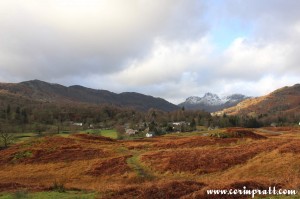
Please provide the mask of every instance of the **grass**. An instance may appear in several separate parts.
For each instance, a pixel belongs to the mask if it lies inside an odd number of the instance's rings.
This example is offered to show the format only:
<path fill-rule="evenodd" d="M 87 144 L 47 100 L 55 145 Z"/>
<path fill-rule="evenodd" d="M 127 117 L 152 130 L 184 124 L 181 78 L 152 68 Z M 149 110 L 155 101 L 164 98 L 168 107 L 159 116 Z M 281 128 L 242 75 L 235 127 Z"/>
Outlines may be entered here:
<path fill-rule="evenodd" d="M 132 157 L 127 159 L 127 164 L 134 170 L 137 175 L 137 177 L 141 180 L 151 180 L 155 177 L 151 174 L 150 174 L 149 170 L 142 165 L 139 158 L 139 155 L 136 151 L 135 153 Z"/>
<path fill-rule="evenodd" d="M 88 193 L 72 191 L 62 193 L 60 192 L 44 192 L 28 193 L 25 191 L 19 191 L 15 193 L 0 193 L 0 199 L 59 199 L 93 199 L 97 196 L 96 195 L 95 193 Z"/>
<path fill-rule="evenodd" d="M 82 131 L 83 133 L 87 133 L 95 135 L 98 135 L 111 138 L 115 139 L 119 138 L 118 137 L 116 130 L 112 129 L 107 130 L 93 129 L 90 129 Z"/>
<path fill-rule="evenodd" d="M 25 141 L 38 137 L 38 134 L 36 133 L 16 133 L 15 136 L 15 143 L 19 143 Z"/>
<path fill-rule="evenodd" d="M 128 135 L 124 134 L 122 138 L 122 140 L 138 140 L 144 138 L 145 138 L 145 133 L 137 133 L 134 135 Z"/>
<path fill-rule="evenodd" d="M 81 132 L 95 135 L 100 135 L 101 131 L 100 129 L 88 129 Z"/>
<path fill-rule="evenodd" d="M 64 138 L 69 137 L 70 134 L 66 133 L 59 133 L 61 134 L 57 134 L 57 136 L 64 137 Z"/>
<path fill-rule="evenodd" d="M 101 130 L 100 135 L 105 137 L 109 137 L 115 139 L 119 138 L 118 137 L 116 130 L 112 129 L 113 130 Z"/>
<path fill-rule="evenodd" d="M 81 131 L 81 133 L 87 133 L 95 135 L 100 135 L 102 136 L 111 138 L 116 139 L 118 138 L 117 132 L 113 129 L 109 130 L 91 129 L 86 129 L 88 130 Z M 15 134 L 14 144 L 15 143 L 22 143 L 22 142 L 31 140 L 37 138 L 41 136 L 40 134 L 31 132 L 32 133 L 19 133 Z M 66 137 L 75 132 L 69 131 L 67 131 L 63 130 L 65 131 L 60 131 L 60 133 L 55 135 L 62 137 Z M 43 134 L 41 135 L 45 135 L 47 134 Z"/>

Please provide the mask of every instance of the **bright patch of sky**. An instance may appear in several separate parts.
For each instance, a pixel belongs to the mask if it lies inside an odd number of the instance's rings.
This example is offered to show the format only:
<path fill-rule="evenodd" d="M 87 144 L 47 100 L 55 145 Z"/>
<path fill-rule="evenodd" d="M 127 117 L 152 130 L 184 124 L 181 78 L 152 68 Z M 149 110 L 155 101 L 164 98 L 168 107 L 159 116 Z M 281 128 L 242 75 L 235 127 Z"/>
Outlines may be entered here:
<path fill-rule="evenodd" d="M 218 49 L 218 50 L 222 51 L 229 47 L 237 38 L 247 38 L 251 33 L 251 29 L 252 28 L 243 26 L 239 20 L 235 19 L 233 19 L 229 21 L 223 20 L 221 20 L 218 24 L 214 25 L 210 32 L 211 37 L 213 42 Z"/>
<path fill-rule="evenodd" d="M 205 13 L 204 19 L 209 26 L 210 26 L 209 35 L 211 39 L 218 51 L 223 51 L 231 45 L 235 39 L 240 38 L 246 38 L 252 34 L 253 28 L 251 22 L 246 24 L 241 20 L 237 17 L 229 15 L 226 6 L 226 1 L 222 0 L 211 0 L 207 2 L 208 6 L 206 14 Z"/>

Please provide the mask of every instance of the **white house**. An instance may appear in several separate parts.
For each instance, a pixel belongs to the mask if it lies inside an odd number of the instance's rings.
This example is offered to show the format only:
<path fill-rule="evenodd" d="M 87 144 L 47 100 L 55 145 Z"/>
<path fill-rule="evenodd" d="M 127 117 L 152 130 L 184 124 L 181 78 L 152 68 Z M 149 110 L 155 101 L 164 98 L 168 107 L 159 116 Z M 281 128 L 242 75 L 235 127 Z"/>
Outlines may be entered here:
<path fill-rule="evenodd" d="M 83 123 L 75 123 L 74 121 L 73 125 L 76 126 L 83 126 Z"/>
<path fill-rule="evenodd" d="M 146 133 L 146 137 L 149 138 L 149 137 L 153 137 L 153 134 L 151 133 Z"/>

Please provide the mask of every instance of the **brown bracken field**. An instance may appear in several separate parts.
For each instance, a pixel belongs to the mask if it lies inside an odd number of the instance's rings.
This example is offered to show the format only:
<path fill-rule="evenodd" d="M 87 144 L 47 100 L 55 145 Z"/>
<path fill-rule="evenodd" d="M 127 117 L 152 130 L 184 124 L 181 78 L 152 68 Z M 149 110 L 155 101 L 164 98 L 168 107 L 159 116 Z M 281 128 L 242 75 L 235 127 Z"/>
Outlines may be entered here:
<path fill-rule="evenodd" d="M 296 127 L 282 128 L 249 129 L 237 128 L 220 129 L 223 136 L 213 136 L 208 132 L 198 132 L 183 134 L 172 134 L 164 136 L 134 140 L 116 140 L 104 137 L 85 134 L 74 134 L 67 137 L 57 136 L 44 137 L 14 145 L 0 152 L 0 192 L 12 192 L 25 189 L 31 192 L 37 192 L 53 190 L 54 184 L 59 184 L 67 190 L 75 190 L 96 192 L 96 198 L 210 198 L 214 197 L 206 195 L 206 189 L 220 189 L 241 188 L 246 185 L 248 189 L 255 188 L 263 189 L 272 186 L 298 190 L 300 186 L 300 128 Z"/>

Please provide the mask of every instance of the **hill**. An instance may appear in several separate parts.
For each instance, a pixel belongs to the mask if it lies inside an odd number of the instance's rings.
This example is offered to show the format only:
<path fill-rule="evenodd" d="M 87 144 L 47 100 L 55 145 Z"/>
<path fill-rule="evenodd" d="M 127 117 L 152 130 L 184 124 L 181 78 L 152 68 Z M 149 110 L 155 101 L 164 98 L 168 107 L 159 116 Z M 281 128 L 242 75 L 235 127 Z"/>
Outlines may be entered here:
<path fill-rule="evenodd" d="M 240 94 L 235 94 L 221 98 L 216 94 L 210 93 L 206 93 L 203 97 L 193 96 L 187 98 L 185 102 L 181 103 L 177 106 L 184 107 L 188 110 L 202 110 L 210 112 L 213 112 L 222 110 L 222 109 L 234 106 L 240 102 L 244 100 L 250 98 Z"/>
<path fill-rule="evenodd" d="M 58 135 L 47 137 L 41 137 L 14 145 L 6 149 L 0 151 L 0 196 L 9 193 L 23 193 L 24 197 L 17 198 L 27 198 L 26 194 L 52 194 L 56 193 L 73 194 L 75 190 L 83 194 L 94 193 L 95 197 L 90 198 L 235 198 L 250 198 L 250 195 L 239 195 L 224 197 L 217 195 L 208 195 L 206 190 L 215 189 L 243 189 L 244 185 L 248 189 L 267 189 L 274 186 L 278 189 L 299 189 L 300 183 L 300 173 L 299 169 L 300 163 L 300 145 L 299 128 L 292 128 L 273 133 L 266 132 L 262 129 L 237 129 L 217 130 L 215 133 L 232 133 L 226 138 L 205 136 L 213 131 L 206 131 L 190 133 L 176 133 L 149 139 L 129 140 L 115 140 L 93 135 L 83 134 L 72 134 L 63 137 Z M 86 198 L 78 196 L 69 198 Z M 34 198 L 51 198 L 39 196 Z"/>
<path fill-rule="evenodd" d="M 161 110 L 166 111 L 173 111 L 178 109 L 177 106 L 161 98 L 156 98 L 151 96 L 133 92 L 126 92 L 118 94 L 105 90 L 99 90 L 88 88 L 82 86 L 76 85 L 68 87 L 61 85 L 57 84 L 53 84 L 46 82 L 38 80 L 32 80 L 19 83 L 0 83 L 0 95 L 3 94 L 12 96 L 25 98 L 29 100 L 33 100 L 39 102 L 65 103 L 71 102 L 93 104 L 106 104 L 132 108 L 139 110 L 146 111 L 152 108 Z"/>
<path fill-rule="evenodd" d="M 265 96 L 247 99 L 239 103 L 234 107 L 228 108 L 218 112 L 215 112 L 214 115 L 223 115 L 224 113 L 228 115 L 246 115 L 254 117 L 272 119 L 277 118 L 280 120 L 292 119 L 299 120 L 300 106 L 300 83 L 290 87 L 284 87 L 276 90 Z"/>

